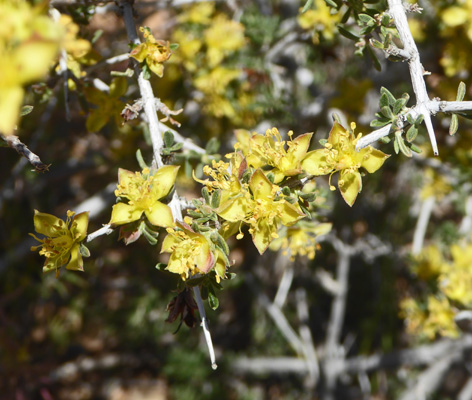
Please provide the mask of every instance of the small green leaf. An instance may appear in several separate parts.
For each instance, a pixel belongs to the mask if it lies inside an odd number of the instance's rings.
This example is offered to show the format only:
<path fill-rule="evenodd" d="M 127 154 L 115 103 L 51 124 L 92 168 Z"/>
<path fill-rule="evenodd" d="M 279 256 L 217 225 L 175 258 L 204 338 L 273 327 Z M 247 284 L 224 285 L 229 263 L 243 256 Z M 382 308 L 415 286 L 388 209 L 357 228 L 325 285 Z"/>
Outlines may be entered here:
<path fill-rule="evenodd" d="M 205 203 L 209 205 L 210 203 L 210 197 L 209 192 L 206 186 L 204 186 L 201 191 L 203 197 L 205 201 Z"/>
<path fill-rule="evenodd" d="M 388 143 L 390 143 L 391 139 L 390 137 L 386 136 L 382 137 L 378 140 L 380 141 L 387 144 Z"/>
<path fill-rule="evenodd" d="M 371 17 L 371 16 L 367 14 L 362 13 L 358 15 L 359 20 L 365 24 L 371 23 L 375 23 L 375 19 Z"/>
<path fill-rule="evenodd" d="M 351 14 L 351 10 L 353 9 L 349 8 L 348 8 L 346 12 L 343 15 L 340 22 L 344 24 L 345 23 L 347 22 Z M 326 1 L 328 0 L 324 0 Z"/>
<path fill-rule="evenodd" d="M 373 38 L 372 37 L 369 41 L 370 45 L 375 48 L 382 50 L 384 49 L 384 45 L 380 42 L 377 40 Z"/>
<path fill-rule="evenodd" d="M 381 22 L 382 26 L 386 27 L 390 24 L 390 20 L 391 20 L 389 15 L 386 13 L 385 12 L 382 16 Z"/>
<path fill-rule="evenodd" d="M 407 141 L 411 143 L 413 141 L 414 141 L 418 133 L 418 130 L 415 125 L 411 125 L 406 134 L 406 137 Z"/>
<path fill-rule="evenodd" d="M 322 146 L 326 146 L 324 145 L 329 141 L 326 139 L 320 139 L 319 142 Z"/>
<path fill-rule="evenodd" d="M 219 190 L 215 190 L 212 195 L 211 200 L 211 207 L 214 209 L 218 208 L 220 203 L 221 197 L 221 191 Z"/>
<path fill-rule="evenodd" d="M 423 151 L 420 148 L 413 144 L 410 144 L 411 150 L 415 152 L 416 153 L 420 154 Z"/>
<path fill-rule="evenodd" d="M 408 123 L 412 124 L 411 125 L 415 124 L 415 120 L 410 113 L 408 114 L 407 115 L 407 119 Z"/>
<path fill-rule="evenodd" d="M 90 257 L 90 252 L 88 248 L 82 243 L 81 242 L 79 249 L 80 254 L 84 257 Z"/>
<path fill-rule="evenodd" d="M 169 150 L 173 152 L 176 152 L 182 149 L 183 145 L 183 143 L 182 142 L 179 142 L 175 143 L 172 147 L 171 146 Z"/>
<path fill-rule="evenodd" d="M 399 147 L 397 137 L 395 137 L 394 144 L 394 150 L 397 155 L 399 152 Z"/>
<path fill-rule="evenodd" d="M 20 112 L 20 116 L 24 116 L 32 112 L 33 108 L 34 107 L 30 105 L 26 105 L 22 107 Z"/>
<path fill-rule="evenodd" d="M 178 49 L 179 48 L 179 44 L 177 43 L 171 43 L 169 46 L 170 50 L 174 51 Z"/>
<path fill-rule="evenodd" d="M 390 91 L 384 87 L 381 87 L 380 92 L 382 94 L 386 94 L 388 99 L 389 105 L 392 106 L 395 104 L 396 100 L 396 99 Z"/>
<path fill-rule="evenodd" d="M 392 122 L 390 120 L 382 119 L 377 119 L 370 122 L 370 124 L 371 127 L 379 128 L 384 126 Z"/>
<path fill-rule="evenodd" d="M 282 194 L 286 196 L 290 196 L 291 195 L 291 191 L 289 187 L 288 186 L 284 186 L 282 189 Z"/>
<path fill-rule="evenodd" d="M 316 198 L 316 197 L 315 193 L 301 193 L 300 192 L 299 197 L 308 202 L 313 202 Z"/>
<path fill-rule="evenodd" d="M 376 55 L 370 46 L 369 46 L 365 48 L 368 54 L 372 60 L 374 64 L 374 66 L 377 71 L 381 71 L 381 65 Z"/>
<path fill-rule="evenodd" d="M 356 41 L 358 41 L 361 37 L 355 33 L 341 25 L 338 25 L 338 29 L 340 33 L 341 34 L 347 38 Z"/>
<path fill-rule="evenodd" d="M 161 271 L 163 271 L 167 268 L 167 264 L 161 263 L 157 263 L 155 267 L 157 269 Z"/>
<path fill-rule="evenodd" d="M 381 108 L 385 107 L 389 105 L 389 99 L 386 93 L 382 93 L 381 97 L 380 98 L 379 104 L 380 108 Z"/>
<path fill-rule="evenodd" d="M 150 80 L 152 73 L 151 75 L 151 71 L 149 67 L 145 62 L 142 67 L 142 73 L 143 79 L 148 80 Z"/>
<path fill-rule="evenodd" d="M 397 141 L 399 149 L 405 156 L 410 157 L 412 156 L 411 150 L 405 143 L 402 136 L 401 135 L 401 131 L 396 131 L 395 134 Z"/>
<path fill-rule="evenodd" d="M 461 81 L 459 85 L 457 94 L 456 101 L 461 101 L 463 100 L 466 93 L 466 87 L 465 83 Z"/>
<path fill-rule="evenodd" d="M 325 0 L 326 3 L 330 6 L 336 9 L 338 9 L 339 6 L 332 0 Z"/>
<path fill-rule="evenodd" d="M 449 129 L 449 135 L 453 135 L 457 132 L 459 125 L 458 120 L 458 116 L 455 114 L 452 115 L 450 126 Z"/>
<path fill-rule="evenodd" d="M 208 291 L 208 302 L 210 307 L 214 310 L 215 310 L 219 307 L 219 303 L 218 299 L 214 293 L 212 289 Z"/>
<path fill-rule="evenodd" d="M 174 136 L 172 132 L 168 130 L 164 132 L 164 142 L 165 146 L 170 148 L 173 145 L 174 141 Z"/>
<path fill-rule="evenodd" d="M 396 100 L 393 107 L 393 113 L 396 115 L 402 110 L 405 105 L 407 101 L 407 99 L 406 99 L 402 97 L 402 98 Z"/>
<path fill-rule="evenodd" d="M 215 231 L 213 235 L 212 234 L 212 239 L 217 246 L 222 250 L 225 255 L 228 255 L 229 253 L 229 247 L 227 243 L 223 237 L 217 232 Z"/>
<path fill-rule="evenodd" d="M 220 146 L 219 140 L 217 138 L 213 137 L 208 142 L 205 148 L 207 154 L 217 154 Z"/>
<path fill-rule="evenodd" d="M 95 44 L 97 41 L 102 35 L 104 31 L 101 29 L 99 29 L 94 32 L 94 33 L 91 40 L 89 41 L 93 44 Z"/>
<path fill-rule="evenodd" d="M 157 243 L 157 237 L 154 235 L 150 233 L 148 229 L 143 229 L 142 232 L 145 237 L 150 245 L 156 245 Z M 157 235 L 158 237 L 158 232 Z"/>
<path fill-rule="evenodd" d="M 334 112 L 333 114 L 332 112 L 332 117 L 333 121 L 338 122 L 340 124 L 342 124 L 341 118 L 340 118 L 339 114 L 338 114 Z"/>
<path fill-rule="evenodd" d="M 414 123 L 416 127 L 420 126 L 424 119 L 424 115 L 422 114 L 420 115 L 419 115 Z"/>
<path fill-rule="evenodd" d="M 301 14 L 303 14 L 311 8 L 313 4 L 313 0 L 307 0 L 307 1 L 304 6 L 302 10 L 301 9 Z"/>
<path fill-rule="evenodd" d="M 395 117 L 390 107 L 389 106 L 385 106 L 381 108 L 381 113 L 387 118 L 391 120 Z"/>
<path fill-rule="evenodd" d="M 148 167 L 143 158 L 142 153 L 140 149 L 139 148 L 136 152 L 136 158 L 139 165 L 142 170 L 147 169 L 145 168 L 149 168 Z"/>

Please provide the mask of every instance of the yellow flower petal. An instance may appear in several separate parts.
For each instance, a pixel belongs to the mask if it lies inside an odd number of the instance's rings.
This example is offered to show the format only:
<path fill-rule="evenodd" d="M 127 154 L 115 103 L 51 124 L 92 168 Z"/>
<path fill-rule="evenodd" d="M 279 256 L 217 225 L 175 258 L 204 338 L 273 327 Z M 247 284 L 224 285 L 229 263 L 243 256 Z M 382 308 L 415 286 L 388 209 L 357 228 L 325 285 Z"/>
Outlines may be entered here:
<path fill-rule="evenodd" d="M 355 201 L 358 194 L 362 188 L 362 181 L 360 173 L 357 171 L 353 172 L 345 170 L 340 172 L 339 181 L 344 183 L 338 185 L 344 200 L 351 208 Z"/>
<path fill-rule="evenodd" d="M 259 220 L 252 236 L 253 242 L 255 246 L 261 255 L 264 253 L 273 239 L 272 234 L 276 232 L 275 225 L 268 225 L 267 219 Z"/>
<path fill-rule="evenodd" d="M 57 217 L 53 215 L 39 212 L 40 211 L 35 210 L 34 221 L 34 225 L 36 232 L 49 237 L 56 237 L 58 232 L 56 227 L 61 227 L 65 229 L 66 225 L 64 221 Z"/>
<path fill-rule="evenodd" d="M 325 175 L 333 171 L 333 167 L 328 166 L 327 159 L 327 149 L 319 149 L 307 153 L 301 164 L 302 169 L 308 174 L 316 176 Z"/>
<path fill-rule="evenodd" d="M 80 249 L 80 246 L 77 242 L 72 248 L 70 252 L 71 257 L 69 262 L 66 267 L 66 269 L 70 270 L 83 271 L 83 259 L 79 249 Z"/>
<path fill-rule="evenodd" d="M 377 149 L 372 148 L 370 150 L 365 149 L 368 155 L 366 159 L 361 162 L 361 166 L 366 169 L 370 174 L 378 170 L 382 166 L 386 159 L 390 156 Z"/>
<path fill-rule="evenodd" d="M 237 222 L 243 220 L 247 214 L 248 210 L 248 203 L 245 197 L 240 196 L 236 198 L 231 198 L 222 204 L 220 206 L 216 211 L 218 215 L 219 215 L 224 219 L 231 222 Z"/>
<path fill-rule="evenodd" d="M 281 211 L 280 215 L 281 221 L 283 225 L 288 226 L 292 225 L 302 218 L 306 215 L 300 211 L 297 207 L 285 201 L 284 202 L 281 206 Z"/>
<path fill-rule="evenodd" d="M 177 176 L 178 171 L 180 167 L 172 165 L 168 165 L 161 168 L 154 174 L 155 181 L 153 184 L 153 194 L 159 199 L 164 197 L 168 195 L 174 184 Z"/>
<path fill-rule="evenodd" d="M 172 212 L 169 206 L 158 201 L 156 201 L 153 205 L 150 210 L 145 210 L 145 214 L 147 218 L 153 225 L 163 227 L 169 227 L 174 226 L 174 221 L 173 217 Z"/>
<path fill-rule="evenodd" d="M 136 209 L 135 206 L 123 203 L 116 203 L 112 208 L 112 213 L 111 218 L 109 223 L 113 225 L 120 225 L 129 223 L 138 220 L 141 216 L 144 210 L 140 209 Z"/>
<path fill-rule="evenodd" d="M 265 199 L 273 197 L 272 190 L 273 185 L 267 178 L 264 174 L 261 169 L 257 169 L 253 174 L 250 181 L 249 186 L 253 194 L 255 199 Z"/>
<path fill-rule="evenodd" d="M 78 241 L 80 241 L 84 240 L 87 234 L 88 225 L 89 219 L 89 212 L 83 212 L 74 216 L 71 229 L 76 236 L 77 234 L 77 236 L 73 238 Z"/>

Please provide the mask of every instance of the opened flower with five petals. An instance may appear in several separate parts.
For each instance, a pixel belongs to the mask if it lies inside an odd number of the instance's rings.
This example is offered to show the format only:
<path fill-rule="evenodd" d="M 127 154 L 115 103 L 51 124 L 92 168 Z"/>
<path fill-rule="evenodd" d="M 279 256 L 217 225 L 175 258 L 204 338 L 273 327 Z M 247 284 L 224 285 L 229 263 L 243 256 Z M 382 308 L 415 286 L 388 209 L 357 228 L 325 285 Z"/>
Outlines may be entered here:
<path fill-rule="evenodd" d="M 279 183 L 287 176 L 293 176 L 302 173 L 301 163 L 307 153 L 313 133 L 305 133 L 292 140 L 293 131 L 287 132 L 290 140 L 286 141 L 282 140 L 281 136 L 276 127 L 267 130 L 265 135 L 254 134 L 249 141 L 250 152 L 257 155 L 269 165 L 273 167 L 272 173 L 274 174 L 274 182 Z M 288 150 L 284 149 L 287 144 Z"/>
<path fill-rule="evenodd" d="M 74 212 L 68 210 L 66 222 L 56 216 L 35 210 L 34 220 L 34 224 L 36 232 L 46 237 L 44 239 L 40 239 L 33 234 L 29 234 L 42 244 L 31 248 L 33 252 L 39 248 L 39 254 L 45 256 L 46 260 L 43 268 L 43 272 L 56 271 L 56 278 L 59 274 L 59 270 L 64 264 L 68 270 L 74 270 L 83 271 L 83 260 L 80 251 L 80 243 L 86 238 L 89 217 L 87 212 L 83 212 L 74 216 Z"/>
<path fill-rule="evenodd" d="M 224 278 L 224 273 L 226 265 L 226 258 L 219 249 L 215 248 L 207 238 L 203 234 L 195 232 L 190 226 L 183 222 L 176 222 L 176 228 L 167 228 L 168 234 L 162 243 L 161 253 L 171 253 L 166 269 L 171 272 L 179 274 L 184 281 L 194 275 L 200 273 L 206 274 L 214 268 L 219 278 Z"/>
<path fill-rule="evenodd" d="M 167 196 L 173 187 L 179 167 L 170 165 L 161 168 L 152 175 L 148 168 L 140 172 L 133 172 L 123 169 L 119 169 L 119 183 L 115 192 L 116 196 L 124 199 L 128 199 L 128 203 L 119 202 L 113 206 L 110 224 L 115 225 L 123 225 L 140 219 L 143 212 L 151 224 L 162 227 L 169 227 L 174 225 L 172 213 L 170 207 L 159 200 Z"/>
<path fill-rule="evenodd" d="M 163 63 L 169 59 L 172 53 L 169 42 L 162 40 L 156 40 L 151 33 L 150 29 L 146 27 L 141 27 L 140 30 L 143 34 L 145 42 L 140 44 L 133 49 L 130 54 L 130 57 L 134 58 L 140 63 L 145 61 L 150 70 L 160 77 L 163 76 L 164 67 Z"/>
<path fill-rule="evenodd" d="M 360 134 L 356 137 L 353 132 L 349 132 L 336 121 L 330 132 L 328 140 L 324 145 L 325 148 L 312 151 L 307 153 L 301 165 L 303 170 L 307 173 L 311 175 L 317 176 L 330 174 L 330 182 L 332 174 L 339 172 L 338 186 L 344 199 L 349 206 L 352 206 L 355 201 L 358 194 L 362 189 L 362 182 L 360 168 L 364 168 L 367 172 L 372 173 L 378 170 L 389 156 L 381 151 L 369 146 L 358 151 L 355 150 L 356 144 L 362 135 Z M 354 122 L 351 126 L 352 130 L 356 129 Z M 330 189 L 335 190 L 334 186 L 330 185 Z"/>
<path fill-rule="evenodd" d="M 253 241 L 260 254 L 263 254 L 273 239 L 278 237 L 277 232 L 278 228 L 281 224 L 287 226 L 292 225 L 305 216 L 297 206 L 291 204 L 285 200 L 281 200 L 277 199 L 277 194 L 280 189 L 277 185 L 273 185 L 264 174 L 260 168 L 253 173 L 248 186 L 250 193 L 244 185 L 240 197 L 242 200 L 236 203 L 233 199 L 229 199 L 221 204 L 217 212 L 221 217 L 230 222 L 243 222 L 249 225 L 249 233 L 252 235 Z"/>

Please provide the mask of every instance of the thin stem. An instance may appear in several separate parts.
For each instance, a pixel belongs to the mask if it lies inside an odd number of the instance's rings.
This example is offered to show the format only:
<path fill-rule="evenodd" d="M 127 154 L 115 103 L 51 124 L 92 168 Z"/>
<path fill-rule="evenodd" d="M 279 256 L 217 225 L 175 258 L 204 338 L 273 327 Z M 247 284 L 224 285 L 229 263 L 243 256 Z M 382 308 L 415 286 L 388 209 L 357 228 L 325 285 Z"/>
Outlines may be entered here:
<path fill-rule="evenodd" d="M 418 217 L 417 223 L 414 234 L 412 249 L 412 254 L 417 255 L 421 252 L 429 220 L 433 209 L 435 204 L 435 200 L 434 196 L 430 196 L 422 202 L 421 207 L 420 213 Z"/>
<path fill-rule="evenodd" d="M 438 149 L 430 112 L 424 104 L 429 102 L 429 98 L 423 76 L 425 72 L 420 60 L 419 53 L 416 44 L 410 31 L 406 15 L 406 11 L 401 0 L 388 0 L 389 9 L 389 13 L 393 19 L 404 47 L 405 52 L 409 53 L 410 57 L 408 63 L 413 89 L 415 93 L 417 105 L 419 113 L 424 115 L 424 120 L 432 146 L 434 155 L 438 155 Z"/>
<path fill-rule="evenodd" d="M 144 79 L 144 74 L 136 63 L 135 68 L 136 74 L 138 77 L 138 83 L 148 124 L 153 147 L 154 158 L 158 169 L 163 166 L 163 164 L 160 152 L 163 146 L 163 141 L 159 126 L 159 121 L 157 115 L 157 111 L 155 103 L 155 97 L 149 80 Z M 123 11 L 123 16 L 128 37 L 128 38 L 133 44 L 137 45 L 141 43 L 137 33 L 133 15 L 133 9 L 131 3 L 125 0 L 120 0 L 119 4 Z"/>
<path fill-rule="evenodd" d="M 100 236 L 104 235 L 108 235 L 112 233 L 113 232 L 113 228 L 108 224 L 106 225 L 103 226 L 103 227 L 92 233 L 87 236 L 86 241 L 87 243 L 91 241 Z"/>
<path fill-rule="evenodd" d="M 160 123 L 157 116 L 156 99 L 149 80 L 144 79 L 143 73 L 136 63 L 135 68 L 138 79 L 138 83 L 148 124 L 153 147 L 154 157 L 157 168 L 161 168 L 163 164 L 161 156 L 161 150 L 164 145 L 160 129 Z M 194 292 L 202 322 L 202 327 L 210 356 L 212 368 L 216 369 L 215 355 L 206 316 L 201 297 L 200 291 L 198 287 L 194 287 Z M 123 11 L 123 16 L 129 40 L 136 45 L 141 43 L 136 31 L 136 27 L 134 21 L 132 2 L 125 0 L 120 0 L 119 4 Z M 175 191 L 170 205 L 174 220 L 181 220 L 183 219 L 178 197 Z"/>

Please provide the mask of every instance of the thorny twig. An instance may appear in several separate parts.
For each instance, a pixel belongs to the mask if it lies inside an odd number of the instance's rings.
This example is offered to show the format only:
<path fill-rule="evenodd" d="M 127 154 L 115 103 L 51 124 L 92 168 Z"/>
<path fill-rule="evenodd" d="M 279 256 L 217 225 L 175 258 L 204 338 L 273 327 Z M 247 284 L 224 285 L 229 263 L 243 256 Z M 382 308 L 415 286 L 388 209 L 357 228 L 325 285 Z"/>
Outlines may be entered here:
<path fill-rule="evenodd" d="M 161 150 L 164 144 L 161 134 L 159 121 L 157 116 L 156 99 L 149 80 L 144 79 L 143 72 L 139 70 L 139 67 L 136 63 L 135 68 L 142 100 L 153 146 L 154 158 L 158 169 L 164 165 L 161 156 Z M 217 368 L 213 346 L 205 311 L 202 301 L 200 292 L 198 287 L 194 287 L 194 292 L 202 322 L 202 326 L 210 357 L 211 363 L 213 369 Z M 132 43 L 139 45 L 140 41 L 137 35 L 133 14 L 132 1 L 120 0 L 119 4 L 122 10 L 128 37 Z M 183 220 L 180 205 L 179 203 L 176 207 L 175 202 L 180 201 L 175 191 L 170 205 L 175 220 Z"/>
<path fill-rule="evenodd" d="M 17 135 L 7 135 L 1 134 L 0 136 L 6 143 L 10 147 L 17 151 L 17 153 L 24 157 L 31 165 L 35 168 L 36 172 L 45 172 L 49 170 L 50 165 L 44 164 L 36 154 L 31 151 L 25 144 L 21 142 Z"/>
<path fill-rule="evenodd" d="M 388 12 L 392 18 L 396 26 L 399 35 L 404 47 L 403 49 L 398 49 L 399 54 L 404 57 L 408 64 L 413 88 L 416 98 L 416 106 L 412 108 L 409 112 L 414 119 L 423 114 L 425 123 L 432 147 L 434 155 L 438 155 L 438 149 L 431 116 L 439 112 L 453 112 L 468 111 L 472 110 L 472 101 L 460 102 L 454 101 L 448 102 L 435 99 L 430 100 L 427 91 L 425 81 L 423 77 L 426 73 L 421 63 L 419 53 L 408 24 L 405 7 L 401 0 L 388 0 L 389 9 Z M 390 133 L 392 125 L 389 124 L 367 135 L 359 140 L 356 146 L 357 151 L 371 144 Z M 402 124 L 406 121 L 407 114 L 406 113 L 398 123 Z"/>

